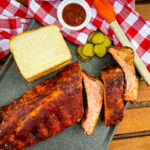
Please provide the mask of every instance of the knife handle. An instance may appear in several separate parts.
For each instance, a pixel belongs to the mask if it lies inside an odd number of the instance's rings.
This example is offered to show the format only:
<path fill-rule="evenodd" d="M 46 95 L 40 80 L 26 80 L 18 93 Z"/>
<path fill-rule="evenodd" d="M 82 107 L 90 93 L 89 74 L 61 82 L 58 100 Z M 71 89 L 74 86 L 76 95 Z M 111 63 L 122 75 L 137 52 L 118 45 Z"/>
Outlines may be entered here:
<path fill-rule="evenodd" d="M 110 23 L 110 25 L 115 34 L 122 45 L 125 46 L 131 47 L 134 51 L 134 62 L 137 69 L 140 74 L 147 83 L 149 86 L 150 84 L 150 74 L 149 72 L 142 61 L 139 57 L 136 51 L 133 47 L 128 39 L 125 34 L 123 30 L 120 26 L 117 21 L 112 21 L 114 22 Z"/>

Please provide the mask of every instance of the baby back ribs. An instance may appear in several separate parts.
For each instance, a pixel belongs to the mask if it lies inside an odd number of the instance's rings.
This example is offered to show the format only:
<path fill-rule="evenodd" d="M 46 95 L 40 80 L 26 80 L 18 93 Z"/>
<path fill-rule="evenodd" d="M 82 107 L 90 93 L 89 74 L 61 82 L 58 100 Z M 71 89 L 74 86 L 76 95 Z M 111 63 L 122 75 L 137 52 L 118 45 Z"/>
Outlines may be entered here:
<path fill-rule="evenodd" d="M 115 47 L 110 47 L 108 51 L 111 54 L 121 67 L 122 68 L 125 75 L 126 85 L 125 87 L 124 100 L 133 102 L 133 103 L 137 100 L 138 92 L 138 80 L 135 73 L 134 60 L 134 53 L 132 49 L 127 47 L 121 47 L 123 48 Z"/>
<path fill-rule="evenodd" d="M 82 125 L 83 131 L 84 129 L 84 134 L 91 135 L 93 134 L 94 130 L 98 120 L 102 106 L 103 98 L 103 91 L 104 89 L 103 84 L 98 78 L 92 77 L 83 72 L 82 74 L 83 76 L 83 81 L 86 93 L 87 99 L 87 104 L 86 109 L 85 116 L 81 123 Z"/>
<path fill-rule="evenodd" d="M 122 70 L 118 67 L 116 67 L 110 66 L 101 72 L 104 83 L 104 99 L 105 117 L 105 125 L 106 127 L 117 124 L 118 122 L 122 121 L 124 112 L 124 103 L 122 98 L 123 92 L 123 87 L 124 81 L 123 74 Z"/>
<path fill-rule="evenodd" d="M 31 146 L 52 136 L 58 133 L 68 127 L 76 123 L 77 121 L 82 119 L 84 113 L 83 109 L 82 90 L 82 77 L 80 63 L 76 63 L 71 65 L 63 71 L 59 73 L 56 77 L 46 80 L 42 83 L 34 87 L 29 90 L 19 98 L 15 99 L 12 103 L 0 109 L 0 150 L 20 150 L 26 147 Z"/>

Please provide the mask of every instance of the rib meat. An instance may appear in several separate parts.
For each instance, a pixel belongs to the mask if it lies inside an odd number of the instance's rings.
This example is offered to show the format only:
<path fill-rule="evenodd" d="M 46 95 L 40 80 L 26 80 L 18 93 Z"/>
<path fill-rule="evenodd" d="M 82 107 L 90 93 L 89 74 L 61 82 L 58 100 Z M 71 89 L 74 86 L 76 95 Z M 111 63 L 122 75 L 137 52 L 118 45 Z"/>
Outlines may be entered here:
<path fill-rule="evenodd" d="M 134 59 L 134 54 L 132 49 L 127 47 L 121 47 L 123 48 L 115 47 L 110 47 L 108 51 L 111 54 L 121 67 L 122 68 L 125 75 L 126 85 L 125 87 L 124 100 L 133 102 L 133 103 L 137 100 L 138 92 L 138 80 L 135 74 Z"/>
<path fill-rule="evenodd" d="M 33 145 L 50 137 L 58 133 L 68 127 L 76 123 L 77 121 L 82 119 L 84 113 L 83 109 L 82 90 L 82 77 L 80 63 L 76 63 L 71 65 L 63 71 L 59 73 L 56 77 L 49 79 L 38 85 L 34 87 L 29 90 L 19 98 L 15 99 L 12 103 L 0 109 L 0 150 L 20 150 L 26 147 Z"/>
<path fill-rule="evenodd" d="M 123 93 L 123 89 L 124 81 L 123 74 L 122 70 L 118 67 L 114 67 L 110 66 L 101 72 L 104 83 L 104 98 L 105 116 L 105 125 L 106 127 L 117 124 L 118 122 L 122 121 L 124 112 L 124 103 L 122 97 Z"/>
<path fill-rule="evenodd" d="M 93 134 L 95 127 L 97 123 L 102 106 L 103 98 L 103 90 L 104 88 L 102 83 L 98 78 L 92 77 L 83 72 L 82 74 L 83 76 L 83 81 L 87 97 L 87 103 L 85 115 L 84 119 L 83 119 L 81 124 L 85 134 L 89 135 Z"/>

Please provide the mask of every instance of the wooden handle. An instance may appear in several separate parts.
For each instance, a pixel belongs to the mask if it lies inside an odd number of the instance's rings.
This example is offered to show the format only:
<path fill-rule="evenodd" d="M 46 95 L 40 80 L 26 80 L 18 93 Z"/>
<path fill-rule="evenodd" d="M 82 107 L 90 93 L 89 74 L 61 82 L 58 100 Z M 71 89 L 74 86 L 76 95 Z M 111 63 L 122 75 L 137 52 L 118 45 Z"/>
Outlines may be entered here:
<path fill-rule="evenodd" d="M 139 57 L 135 50 L 126 36 L 124 32 L 120 26 L 117 21 L 115 21 L 110 24 L 110 25 L 118 39 L 123 46 L 127 46 L 132 48 L 134 51 L 134 62 L 136 67 L 140 74 L 147 83 L 149 86 L 150 84 L 150 74 L 142 61 Z"/>

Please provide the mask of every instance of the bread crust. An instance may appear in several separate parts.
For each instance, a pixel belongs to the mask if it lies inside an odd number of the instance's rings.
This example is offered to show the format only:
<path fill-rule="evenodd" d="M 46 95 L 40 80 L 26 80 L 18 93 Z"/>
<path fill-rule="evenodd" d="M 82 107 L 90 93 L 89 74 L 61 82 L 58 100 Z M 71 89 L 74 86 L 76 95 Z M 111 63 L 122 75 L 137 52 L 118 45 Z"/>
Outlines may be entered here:
<path fill-rule="evenodd" d="M 69 50 L 70 56 L 70 58 L 66 61 L 64 61 L 60 64 L 56 65 L 51 68 L 47 69 L 44 71 L 40 73 L 34 75 L 34 76 L 27 78 L 23 73 L 20 67 L 14 54 L 14 52 L 12 48 L 11 49 L 11 44 L 12 40 L 13 40 L 18 37 L 24 34 L 26 34 L 37 31 L 37 30 L 41 30 L 41 28 L 43 28 L 52 27 L 52 26 L 57 28 L 60 33 L 61 33 L 60 30 L 60 28 L 56 25 L 49 25 L 41 27 L 40 28 L 27 31 L 24 32 L 14 36 L 10 39 L 9 44 L 10 51 L 12 52 L 13 56 L 14 59 L 21 73 L 25 80 L 28 80 L 26 81 L 30 82 L 39 78 L 46 75 L 59 69 L 65 66 L 70 64 L 71 62 L 72 57 L 70 52 Z M 62 34 L 61 35 L 63 38 Z"/>
<path fill-rule="evenodd" d="M 57 66 L 54 66 L 54 67 L 44 71 L 45 72 L 43 72 L 39 74 L 37 74 L 33 76 L 30 78 L 26 78 L 23 76 L 28 82 L 30 82 L 39 78 L 48 74 L 57 70 L 66 66 L 67 65 L 71 64 L 71 59 L 68 61 L 64 62 L 64 63 Z M 23 75 L 23 74 L 22 73 L 22 75 Z"/>
<path fill-rule="evenodd" d="M 10 45 L 11 41 L 15 39 L 17 37 L 23 34 L 26 34 L 30 32 L 34 32 L 41 29 L 42 28 L 52 27 L 53 26 L 58 28 L 58 29 L 60 33 L 60 28 L 56 25 L 46 25 L 48 26 L 43 26 L 39 28 L 26 31 L 23 32 L 12 37 L 9 42 L 9 46 L 10 52 L 14 53 L 13 52 L 13 50 Z"/>

